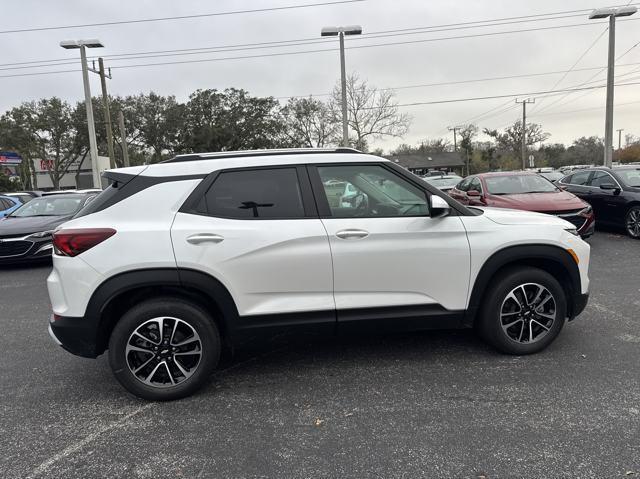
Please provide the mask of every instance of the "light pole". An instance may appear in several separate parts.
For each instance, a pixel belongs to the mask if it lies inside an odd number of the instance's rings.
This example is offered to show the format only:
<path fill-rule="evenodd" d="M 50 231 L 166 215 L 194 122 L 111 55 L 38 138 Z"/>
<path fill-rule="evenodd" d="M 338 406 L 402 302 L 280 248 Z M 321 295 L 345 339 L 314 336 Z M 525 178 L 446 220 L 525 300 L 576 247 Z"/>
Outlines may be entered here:
<path fill-rule="evenodd" d="M 596 19 L 609 18 L 609 35 L 608 58 L 606 101 L 605 136 L 604 155 L 604 167 L 612 167 L 613 145 L 613 113 L 614 91 L 614 74 L 615 52 L 615 18 L 633 15 L 638 9 L 634 6 L 624 6 L 626 7 L 596 9 L 589 15 L 589 19 Z"/>
<path fill-rule="evenodd" d="M 324 27 L 321 31 L 321 36 L 339 36 L 340 44 L 341 79 L 342 112 L 343 139 L 342 142 L 343 146 L 347 147 L 349 146 L 348 137 L 348 117 L 346 91 L 346 79 L 344 45 L 344 35 L 357 35 L 362 33 L 362 26 L 357 26 L 337 27 Z"/>
<path fill-rule="evenodd" d="M 101 181 L 98 169 L 98 157 L 96 136 L 91 97 L 88 73 L 88 69 L 86 55 L 86 48 L 100 48 L 104 45 L 97 39 L 89 40 L 71 40 L 59 42 L 61 47 L 67 49 L 80 49 L 85 99 L 86 111 L 89 137 L 90 155 L 92 166 L 93 188 L 101 188 Z"/>

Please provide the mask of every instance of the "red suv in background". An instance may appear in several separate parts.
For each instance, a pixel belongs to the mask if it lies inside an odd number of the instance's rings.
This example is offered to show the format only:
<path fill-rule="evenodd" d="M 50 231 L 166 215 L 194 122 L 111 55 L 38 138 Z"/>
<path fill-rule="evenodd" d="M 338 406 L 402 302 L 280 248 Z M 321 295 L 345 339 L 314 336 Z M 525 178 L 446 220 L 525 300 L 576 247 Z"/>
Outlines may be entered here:
<path fill-rule="evenodd" d="M 559 188 L 545 178 L 533 172 L 495 172 L 468 176 L 450 191 L 449 195 L 465 205 L 494 207 L 516 209 L 555 215 L 573 224 L 581 236 L 585 238 L 593 234 L 595 222 L 593 211 L 590 205 L 573 194 Z"/>

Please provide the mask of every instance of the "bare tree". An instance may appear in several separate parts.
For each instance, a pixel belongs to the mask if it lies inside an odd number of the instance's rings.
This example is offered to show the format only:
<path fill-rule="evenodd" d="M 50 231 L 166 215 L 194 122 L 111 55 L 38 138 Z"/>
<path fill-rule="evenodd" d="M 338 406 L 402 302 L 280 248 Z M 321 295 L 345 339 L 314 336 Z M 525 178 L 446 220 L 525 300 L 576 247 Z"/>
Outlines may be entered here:
<path fill-rule="evenodd" d="M 366 151 L 370 140 L 377 139 L 387 136 L 394 137 L 403 137 L 408 131 L 412 119 L 407 113 L 400 113 L 397 101 L 395 101 L 395 93 L 391 90 L 382 90 L 368 85 L 367 80 L 360 80 L 357 74 L 353 74 L 347 77 L 347 91 L 348 123 L 350 131 L 350 142 L 355 148 Z M 341 121 L 341 89 L 339 83 L 334 88 L 329 105 L 338 125 Z"/>
<path fill-rule="evenodd" d="M 298 147 L 324 147 L 334 142 L 339 132 L 340 125 L 336 122 L 328 105 L 319 100 L 310 97 L 308 98 L 291 98 L 281 111 L 286 125 L 285 133 L 292 145 Z"/>

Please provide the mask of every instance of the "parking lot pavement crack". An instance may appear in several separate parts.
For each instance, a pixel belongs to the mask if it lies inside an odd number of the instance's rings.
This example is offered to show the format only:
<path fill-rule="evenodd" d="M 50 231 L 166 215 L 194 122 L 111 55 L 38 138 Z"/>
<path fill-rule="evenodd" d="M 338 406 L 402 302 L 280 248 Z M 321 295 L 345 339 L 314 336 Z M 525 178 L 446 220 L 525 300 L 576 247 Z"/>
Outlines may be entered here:
<path fill-rule="evenodd" d="M 124 426 L 133 417 L 152 407 L 155 403 L 149 403 L 140 407 L 111 423 L 86 436 L 82 439 L 70 445 L 66 448 L 43 462 L 30 473 L 26 478 L 31 479 L 39 477 L 45 474 L 58 462 L 79 451 L 88 444 L 96 440 L 101 436 L 117 428 Z"/>

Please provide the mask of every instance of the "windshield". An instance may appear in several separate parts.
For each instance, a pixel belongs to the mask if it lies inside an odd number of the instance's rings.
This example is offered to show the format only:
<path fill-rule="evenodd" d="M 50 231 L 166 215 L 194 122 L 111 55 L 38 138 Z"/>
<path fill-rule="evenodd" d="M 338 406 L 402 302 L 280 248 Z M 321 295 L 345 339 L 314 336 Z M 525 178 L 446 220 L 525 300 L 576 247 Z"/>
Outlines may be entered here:
<path fill-rule="evenodd" d="M 66 216 L 74 214 L 79 208 L 84 198 L 80 196 L 74 197 L 58 197 L 52 196 L 33 199 L 16 210 L 9 216 L 14 217 L 52 216 Z"/>
<path fill-rule="evenodd" d="M 554 182 L 564 177 L 565 175 L 560 172 L 556 171 L 551 171 L 553 172 L 545 172 L 539 173 L 540 175 L 549 180 L 553 182 Z"/>
<path fill-rule="evenodd" d="M 529 193 L 543 193 L 559 191 L 550 181 L 538 175 L 530 174 L 528 175 L 519 175 L 489 176 L 485 177 L 485 181 L 488 193 L 495 195 L 524 194 Z"/>
<path fill-rule="evenodd" d="M 633 187 L 640 187 L 640 169 L 625 169 L 623 170 L 616 170 L 617 174 L 626 186 Z"/>
<path fill-rule="evenodd" d="M 462 179 L 461 177 L 437 177 L 424 177 L 423 179 L 434 186 L 439 187 L 452 187 L 458 184 Z"/>

